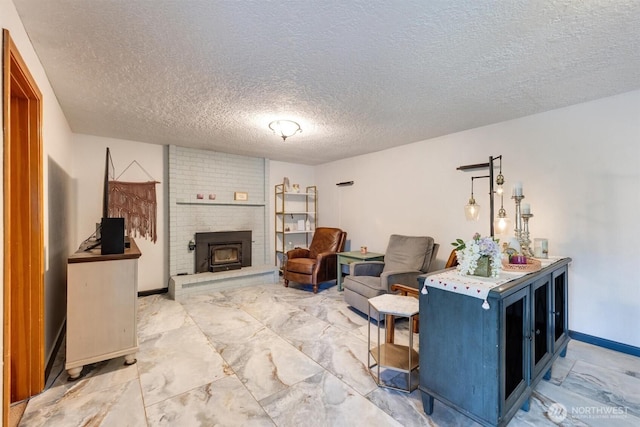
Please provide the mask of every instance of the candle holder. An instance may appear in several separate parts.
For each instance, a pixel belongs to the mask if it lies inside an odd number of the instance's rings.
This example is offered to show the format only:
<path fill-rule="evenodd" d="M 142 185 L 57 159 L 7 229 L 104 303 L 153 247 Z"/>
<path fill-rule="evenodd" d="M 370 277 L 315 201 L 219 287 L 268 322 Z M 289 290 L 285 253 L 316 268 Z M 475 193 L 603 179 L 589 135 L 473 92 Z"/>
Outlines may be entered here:
<path fill-rule="evenodd" d="M 512 198 L 515 202 L 515 236 L 518 242 L 521 243 L 522 233 L 523 230 L 522 225 L 521 202 L 525 195 L 517 195 L 513 194 Z"/>
<path fill-rule="evenodd" d="M 523 229 L 521 235 L 521 240 L 519 241 L 521 248 L 521 253 L 527 257 L 534 257 L 533 253 L 531 250 L 530 245 L 531 243 L 529 229 L 528 225 L 529 219 L 533 217 L 533 214 L 529 213 L 530 214 L 523 214 L 521 215 L 523 222 Z"/>
<path fill-rule="evenodd" d="M 531 244 L 529 229 L 528 224 L 529 219 L 533 217 L 533 214 L 529 213 L 522 213 L 521 206 L 522 199 L 526 197 L 522 194 L 518 195 L 513 194 L 512 198 L 515 202 L 515 236 L 520 246 L 520 253 L 527 257 L 533 257 L 533 253 L 530 246 Z"/>

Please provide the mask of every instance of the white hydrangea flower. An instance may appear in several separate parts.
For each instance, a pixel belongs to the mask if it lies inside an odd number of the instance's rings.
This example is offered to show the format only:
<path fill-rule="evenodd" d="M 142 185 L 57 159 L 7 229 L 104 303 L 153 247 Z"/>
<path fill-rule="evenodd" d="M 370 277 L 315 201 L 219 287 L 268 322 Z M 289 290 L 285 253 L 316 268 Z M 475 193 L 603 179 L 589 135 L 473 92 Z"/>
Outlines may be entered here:
<path fill-rule="evenodd" d="M 477 267 L 477 263 L 481 256 L 486 256 L 490 257 L 491 275 L 496 278 L 499 276 L 502 265 L 502 255 L 497 241 L 490 237 L 486 237 L 482 238 L 477 232 L 473 239 L 464 243 L 464 247 L 456 252 L 458 263 L 457 270 L 462 274 L 473 274 Z"/>

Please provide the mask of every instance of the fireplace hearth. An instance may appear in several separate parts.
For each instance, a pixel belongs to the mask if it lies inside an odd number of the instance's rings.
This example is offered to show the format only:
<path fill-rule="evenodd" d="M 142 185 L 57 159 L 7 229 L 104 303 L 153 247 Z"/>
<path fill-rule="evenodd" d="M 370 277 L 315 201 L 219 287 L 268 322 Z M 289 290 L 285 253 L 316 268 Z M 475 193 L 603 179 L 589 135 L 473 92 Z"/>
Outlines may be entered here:
<path fill-rule="evenodd" d="M 196 233 L 195 238 L 196 245 L 195 254 L 195 259 L 196 263 L 195 268 L 195 273 L 210 272 L 218 272 L 238 269 L 251 266 L 251 244 L 252 242 L 251 231 L 225 231 L 223 232 L 208 232 Z"/>

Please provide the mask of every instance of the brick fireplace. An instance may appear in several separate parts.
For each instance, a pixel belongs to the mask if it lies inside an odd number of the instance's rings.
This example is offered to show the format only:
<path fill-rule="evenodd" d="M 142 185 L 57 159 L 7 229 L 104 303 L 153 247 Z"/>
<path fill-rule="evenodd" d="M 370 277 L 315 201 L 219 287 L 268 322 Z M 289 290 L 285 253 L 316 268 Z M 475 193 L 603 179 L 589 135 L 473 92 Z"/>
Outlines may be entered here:
<path fill-rule="evenodd" d="M 216 282 L 216 289 L 264 282 L 262 275 L 269 275 L 268 282 L 279 280 L 276 273 L 275 280 L 272 275 L 275 267 L 269 238 L 269 224 L 272 219 L 269 207 L 269 159 L 249 157 L 175 146 L 168 146 L 169 180 L 169 255 L 170 293 L 175 296 L 188 289 L 191 293 L 210 282 Z M 212 272 L 207 260 L 204 272 L 199 272 L 202 261 L 196 261 L 196 238 L 199 233 L 223 233 L 232 231 L 250 231 L 250 246 L 227 246 L 218 253 L 220 260 L 220 272 Z M 249 267 L 235 269 L 230 259 L 237 254 L 249 258 Z M 248 200 L 234 201 L 234 192 L 247 192 Z"/>

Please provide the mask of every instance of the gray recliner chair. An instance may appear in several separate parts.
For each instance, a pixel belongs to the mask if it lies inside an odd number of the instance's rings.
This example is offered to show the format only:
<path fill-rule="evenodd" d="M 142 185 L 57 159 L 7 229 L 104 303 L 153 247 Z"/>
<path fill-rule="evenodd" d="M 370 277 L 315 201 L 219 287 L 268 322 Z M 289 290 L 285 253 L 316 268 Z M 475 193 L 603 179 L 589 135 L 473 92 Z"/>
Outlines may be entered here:
<path fill-rule="evenodd" d="M 391 284 L 401 284 L 418 289 L 417 277 L 427 272 L 435 259 L 439 245 L 435 243 L 433 237 L 421 236 L 406 236 L 393 234 L 390 237 L 383 261 L 357 262 L 350 264 L 350 275 L 346 277 L 343 282 L 345 301 L 351 306 L 364 314 L 368 314 L 368 299 L 390 292 Z M 381 321 L 381 316 L 372 310 L 371 316 Z"/>

